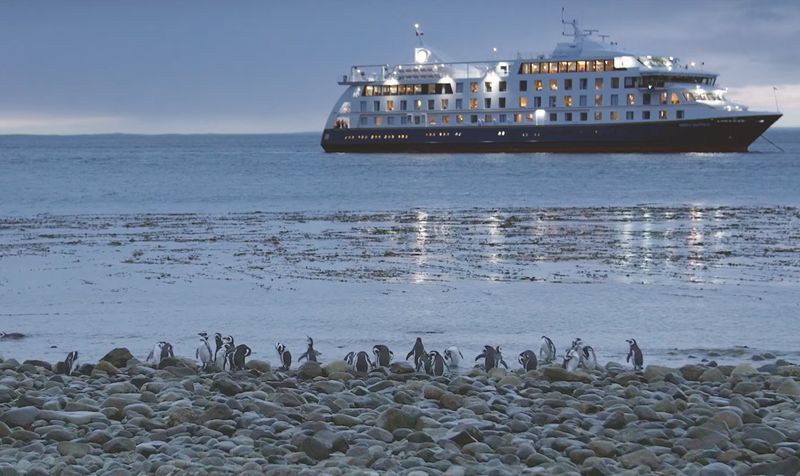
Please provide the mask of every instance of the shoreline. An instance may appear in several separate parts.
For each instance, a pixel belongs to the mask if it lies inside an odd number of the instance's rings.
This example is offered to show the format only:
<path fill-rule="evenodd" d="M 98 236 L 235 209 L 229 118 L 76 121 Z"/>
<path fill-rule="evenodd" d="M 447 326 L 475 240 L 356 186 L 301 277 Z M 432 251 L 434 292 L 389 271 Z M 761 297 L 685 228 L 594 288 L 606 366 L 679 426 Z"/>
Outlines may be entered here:
<path fill-rule="evenodd" d="M 572 373 L 555 366 L 528 372 L 470 368 L 454 378 L 419 375 L 404 361 L 362 375 L 350 371 L 344 362 L 307 363 L 289 372 L 276 371 L 266 361 L 250 360 L 245 371 L 200 374 L 195 363 L 184 358 L 165 359 L 159 370 L 141 363 L 121 349 L 114 349 L 88 375 L 66 376 L 53 373 L 44 362 L 6 360 L 0 363 L 0 439 L 0 470 L 32 474 L 83 474 L 119 470 L 120 474 L 145 472 L 163 475 L 186 471 L 212 473 L 288 474 L 303 471 L 349 474 L 357 471 L 415 474 L 551 474 L 555 473 L 608 474 L 658 472 L 662 474 L 794 474 L 800 470 L 800 366 L 782 360 L 756 368 L 749 364 L 711 366 L 689 365 L 677 369 L 648 365 L 643 372 L 633 372 L 629 366 L 610 362 L 598 371 Z"/>

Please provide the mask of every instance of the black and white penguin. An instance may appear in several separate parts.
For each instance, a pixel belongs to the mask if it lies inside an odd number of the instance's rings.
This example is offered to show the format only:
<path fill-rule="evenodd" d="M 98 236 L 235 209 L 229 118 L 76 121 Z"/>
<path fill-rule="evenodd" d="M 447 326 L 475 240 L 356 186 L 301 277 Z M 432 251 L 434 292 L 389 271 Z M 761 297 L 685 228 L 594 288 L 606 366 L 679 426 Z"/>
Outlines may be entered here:
<path fill-rule="evenodd" d="M 444 357 L 447 363 L 448 362 L 449 367 L 458 368 L 460 364 L 464 357 L 460 350 L 455 346 L 451 346 L 444 350 Z"/>
<path fill-rule="evenodd" d="M 539 351 L 539 357 L 543 364 L 548 364 L 554 361 L 557 353 L 556 348 L 552 340 L 548 337 L 543 335 L 541 338 L 542 340 Z"/>
<path fill-rule="evenodd" d="M 226 344 L 232 346 L 228 354 L 229 356 L 229 368 L 234 371 L 241 370 L 245 370 L 245 358 L 251 355 L 251 349 L 247 345 L 241 344 L 233 348 L 233 344 Z"/>
<path fill-rule="evenodd" d="M 304 359 L 306 359 L 311 362 L 317 362 L 317 357 L 323 354 L 314 349 L 314 343 L 313 339 L 309 336 L 307 336 L 307 351 L 299 356 L 298 363 Z"/>
<path fill-rule="evenodd" d="M 634 370 L 643 370 L 643 354 L 637 343 L 635 339 L 631 338 L 625 342 L 629 343 L 629 353 L 627 357 L 626 362 L 630 362 L 633 357 Z"/>
<path fill-rule="evenodd" d="M 161 353 L 161 357 L 160 355 L 161 360 L 168 358 L 174 358 L 174 350 L 172 344 L 168 342 L 162 342 Z"/>
<path fill-rule="evenodd" d="M 151 350 L 146 359 L 146 362 L 154 364 L 155 367 L 158 367 L 162 358 L 164 346 L 167 342 L 161 341 L 157 342 Z"/>
<path fill-rule="evenodd" d="M 414 345 L 410 352 L 407 354 L 406 359 L 407 360 L 413 356 L 414 358 L 414 365 L 417 371 L 423 366 L 426 352 L 422 341 L 421 337 L 417 337 Z"/>
<path fill-rule="evenodd" d="M 526 350 L 520 353 L 518 361 L 522 366 L 525 371 L 537 370 L 538 363 L 536 355 L 532 350 Z"/>
<path fill-rule="evenodd" d="M 277 353 L 278 353 L 281 364 L 280 370 L 287 371 L 289 370 L 292 362 L 292 358 L 291 354 L 284 344 L 278 342 L 275 346 Z"/>
<path fill-rule="evenodd" d="M 200 340 L 198 346 L 196 350 L 196 359 L 201 362 L 202 370 L 208 370 L 214 363 L 211 347 L 208 341 L 209 335 L 205 332 L 201 332 L 197 334 L 200 336 Z"/>
<path fill-rule="evenodd" d="M 226 358 L 225 355 L 226 351 L 225 346 L 222 335 L 217 332 L 214 337 L 215 337 L 215 341 L 214 362 L 217 369 L 222 370 L 225 368 L 225 362 Z"/>
<path fill-rule="evenodd" d="M 449 368 L 447 365 L 443 356 L 439 352 L 434 350 L 429 353 L 428 356 L 430 370 L 429 374 L 435 376 L 443 376 L 447 370 L 449 372 Z"/>
<path fill-rule="evenodd" d="M 68 353 L 63 363 L 63 367 L 65 375 L 71 376 L 75 372 L 76 372 L 79 366 L 78 359 L 78 351 L 73 351 Z"/>
<path fill-rule="evenodd" d="M 588 370 L 594 370 L 598 367 L 596 355 L 594 349 L 588 345 L 584 345 L 586 346 L 581 346 L 579 356 L 579 362 L 580 366 Z"/>
<path fill-rule="evenodd" d="M 569 371 L 574 371 L 578 368 L 579 360 L 578 356 L 577 356 L 572 348 L 571 348 L 566 351 L 562 365 L 563 368 Z"/>
<path fill-rule="evenodd" d="M 373 365 L 368 353 L 363 351 L 356 352 L 358 353 L 351 352 L 346 355 L 345 360 L 353 371 L 360 373 L 367 373 Z"/>
<path fill-rule="evenodd" d="M 483 357 L 484 361 L 484 370 L 488 371 L 502 364 L 507 370 L 508 366 L 507 363 L 503 360 L 501 351 L 499 346 L 495 347 L 488 345 L 486 345 L 483 352 L 476 357 L 475 361 L 479 360 Z"/>
<path fill-rule="evenodd" d="M 393 353 L 387 346 L 382 344 L 377 345 L 373 346 L 373 353 L 375 357 L 375 363 L 374 361 L 376 367 L 388 367 L 390 364 L 393 357 Z"/>
<path fill-rule="evenodd" d="M 26 337 L 26 335 L 21 333 L 13 332 L 8 333 L 4 332 L 0 332 L 0 339 L 3 340 L 15 340 L 22 339 Z"/>

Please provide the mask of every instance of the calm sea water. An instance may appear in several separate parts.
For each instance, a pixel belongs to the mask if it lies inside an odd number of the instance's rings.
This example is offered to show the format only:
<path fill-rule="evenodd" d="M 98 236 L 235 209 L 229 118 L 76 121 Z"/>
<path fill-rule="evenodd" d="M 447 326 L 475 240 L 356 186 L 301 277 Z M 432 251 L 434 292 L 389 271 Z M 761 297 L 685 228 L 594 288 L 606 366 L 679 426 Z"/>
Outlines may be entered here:
<path fill-rule="evenodd" d="M 761 221 L 762 210 L 800 206 L 800 130 L 776 129 L 766 133 L 784 152 L 761 140 L 747 154 L 597 154 L 332 155 L 321 152 L 318 134 L 276 135 L 0 137 L 0 330 L 24 332 L 30 336 L 22 342 L 0 341 L 0 353 L 7 357 L 56 359 L 76 348 L 90 361 L 116 345 L 127 345 L 142 359 L 156 340 L 171 340 L 180 354 L 192 355 L 198 330 L 230 332 L 251 345 L 258 357 L 276 361 L 271 345 L 279 339 L 299 356 L 306 334 L 314 335 L 326 357 L 371 347 L 374 342 L 390 342 L 399 357 L 420 333 L 436 348 L 457 344 L 471 357 L 486 343 L 504 345 L 509 363 L 523 349 L 537 347 L 540 334 L 552 335 L 561 348 L 576 335 L 595 345 L 602 359 L 624 360 L 626 337 L 637 336 L 647 356 L 658 361 L 686 361 L 690 357 L 743 358 L 735 346 L 751 346 L 750 352 L 770 350 L 797 359 L 796 320 L 799 309 L 796 212 L 790 208 Z M 664 237 L 661 250 L 685 250 L 690 259 L 649 268 L 650 220 L 628 227 L 613 215 L 599 214 L 597 229 L 609 229 L 642 251 L 636 264 L 621 264 L 610 258 L 569 265 L 588 280 L 508 281 L 481 270 L 505 263 L 502 254 L 482 254 L 480 244 L 503 245 L 498 225 L 515 208 L 574 209 L 627 206 L 622 215 L 647 217 L 651 207 L 675 207 L 681 220 L 659 218 L 651 224 Z M 336 217 L 338 212 L 352 212 L 363 218 L 381 212 L 411 213 L 415 219 L 414 271 L 390 276 L 371 260 L 348 279 L 352 260 L 376 248 L 371 237 L 332 241 L 356 229 L 368 234 L 377 224 L 365 223 L 339 231 L 339 219 L 302 219 L 304 215 Z M 280 266 L 249 241 L 215 236 L 188 245 L 198 233 L 216 233 L 229 214 L 247 214 L 229 226 L 253 233 L 252 212 L 297 212 L 295 222 L 263 225 L 263 242 L 292 235 L 298 249 Z M 464 214 L 472 209 L 490 225 L 454 237 L 439 223 L 426 227 L 428 214 Z M 750 249 L 747 234 L 728 250 L 726 238 L 750 227 L 786 259 L 763 260 L 764 248 Z M 725 207 L 743 208 L 733 227 L 703 233 L 703 219 L 726 215 Z M 175 223 L 156 220 L 152 233 L 140 230 L 142 213 L 194 214 Z M 605 254 L 616 245 L 592 235 L 576 245 L 589 256 Z M 324 252 L 330 265 L 326 275 L 346 278 L 318 278 L 306 257 Z M 521 273 L 542 274 L 542 265 L 518 258 L 508 266 Z M 723 265 L 696 261 L 703 250 L 734 256 Z M 460 261 L 461 246 L 469 245 L 472 261 Z M 556 261 L 560 253 L 549 247 L 542 259 Z M 431 262 L 437 262 L 438 275 L 421 274 Z M 434 253 L 428 239 L 446 236 Z M 543 233 L 557 236 L 562 229 L 552 226 Z M 708 210 L 696 217 L 694 207 Z M 457 261 L 458 272 L 446 272 Z"/>

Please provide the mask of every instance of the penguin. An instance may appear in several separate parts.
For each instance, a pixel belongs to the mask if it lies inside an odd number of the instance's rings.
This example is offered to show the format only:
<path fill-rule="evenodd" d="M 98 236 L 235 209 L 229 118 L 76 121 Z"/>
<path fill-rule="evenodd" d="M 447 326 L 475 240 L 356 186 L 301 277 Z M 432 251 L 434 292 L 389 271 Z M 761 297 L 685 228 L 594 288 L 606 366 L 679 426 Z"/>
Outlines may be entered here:
<path fill-rule="evenodd" d="M 174 350 L 172 344 L 168 342 L 162 342 L 161 353 L 160 359 L 162 360 L 168 358 L 174 358 Z"/>
<path fill-rule="evenodd" d="M 552 362 L 556 359 L 556 348 L 554 344 L 551 339 L 544 335 L 541 337 L 542 341 L 539 351 L 539 357 L 543 364 L 548 364 Z"/>
<path fill-rule="evenodd" d="M 200 361 L 202 366 L 202 370 L 207 370 L 214 364 L 213 357 L 210 345 L 208 341 L 208 334 L 205 332 L 201 332 L 197 334 L 200 336 L 200 341 L 196 350 L 196 359 Z"/>
<path fill-rule="evenodd" d="M 225 368 L 225 347 L 221 333 L 215 333 L 215 343 L 214 362 L 217 369 L 222 370 Z"/>
<path fill-rule="evenodd" d="M 563 368 L 571 372 L 575 371 L 578 368 L 579 360 L 572 349 L 568 349 L 565 354 L 564 359 L 562 365 Z"/>
<path fill-rule="evenodd" d="M 587 345 L 580 348 L 579 357 L 579 365 L 588 370 L 595 370 L 597 367 L 597 362 L 596 355 L 594 350 L 591 346 Z"/>
<path fill-rule="evenodd" d="M 153 348 L 148 355 L 145 362 L 154 364 L 155 367 L 158 367 L 161 361 L 163 354 L 164 348 L 167 342 L 161 341 L 156 343 Z"/>
<path fill-rule="evenodd" d="M 393 352 L 385 345 L 379 344 L 374 346 L 373 347 L 373 353 L 375 356 L 375 367 L 388 367 L 390 364 L 393 357 Z"/>
<path fill-rule="evenodd" d="M 233 364 L 233 356 L 234 348 L 232 344 L 228 343 L 224 343 L 222 351 L 220 354 L 222 362 L 221 370 L 232 370 Z"/>
<path fill-rule="evenodd" d="M 444 357 L 447 362 L 449 362 L 449 367 L 455 368 L 459 367 L 460 364 L 463 359 L 463 355 L 457 346 L 452 346 L 445 349 L 444 353 Z"/>
<path fill-rule="evenodd" d="M 422 356 L 419 362 L 419 367 L 415 368 L 418 373 L 422 369 L 425 374 L 431 375 L 432 373 L 430 354 L 426 350 L 422 355 Z"/>
<path fill-rule="evenodd" d="M 343 359 L 348 366 L 348 367 L 352 369 L 354 364 L 355 352 L 350 351 Z"/>
<path fill-rule="evenodd" d="M 425 352 L 421 337 L 417 337 L 414 345 L 410 352 L 407 354 L 406 359 L 407 360 L 413 356 L 414 358 L 414 365 L 418 372 L 423 365 L 423 361 Z"/>
<path fill-rule="evenodd" d="M 537 369 L 538 363 L 536 355 L 532 350 L 526 350 L 520 353 L 518 361 L 526 372 Z"/>
<path fill-rule="evenodd" d="M 77 370 L 79 366 L 78 359 L 78 351 L 73 351 L 68 353 L 63 363 L 63 367 L 65 375 L 70 376 Z"/>
<path fill-rule="evenodd" d="M 634 370 L 643 370 L 643 356 L 642 352 L 637 343 L 635 339 L 631 338 L 630 340 L 626 340 L 627 343 L 629 343 L 629 353 L 627 357 L 626 362 L 630 362 L 632 357 L 633 357 Z"/>
<path fill-rule="evenodd" d="M 435 376 L 443 376 L 447 370 L 449 372 L 449 368 L 447 365 L 443 356 L 439 352 L 434 350 L 430 352 L 428 357 L 430 370 L 429 374 Z"/>
<path fill-rule="evenodd" d="M 298 364 L 301 360 L 306 359 L 311 362 L 317 362 L 317 356 L 322 355 L 322 354 L 314 349 L 314 343 L 313 339 L 309 336 L 307 336 L 307 351 L 298 357 Z"/>
<path fill-rule="evenodd" d="M 14 332 L 8 333 L 4 332 L 0 332 L 0 339 L 5 340 L 17 340 L 25 338 L 26 336 L 25 334 Z"/>
<path fill-rule="evenodd" d="M 282 365 L 279 370 L 288 371 L 291 365 L 292 359 L 291 354 L 284 344 L 278 342 L 275 346 L 277 352 Z"/>
<path fill-rule="evenodd" d="M 484 370 L 488 371 L 494 368 L 497 368 L 501 364 L 508 368 L 508 366 L 505 362 L 502 357 L 501 351 L 499 346 L 493 347 L 489 345 L 484 345 L 484 351 L 475 358 L 475 362 L 476 361 L 482 358 L 484 359 Z"/>
<path fill-rule="evenodd" d="M 367 373 L 373 365 L 369 357 L 369 353 L 362 351 L 356 352 L 350 352 L 345 356 L 345 360 L 350 368 L 354 371 L 360 373 Z"/>
<path fill-rule="evenodd" d="M 233 348 L 233 344 L 227 344 L 230 346 L 229 357 L 229 368 L 234 371 L 241 370 L 245 370 L 245 358 L 251 355 L 251 349 L 247 345 L 241 344 Z"/>

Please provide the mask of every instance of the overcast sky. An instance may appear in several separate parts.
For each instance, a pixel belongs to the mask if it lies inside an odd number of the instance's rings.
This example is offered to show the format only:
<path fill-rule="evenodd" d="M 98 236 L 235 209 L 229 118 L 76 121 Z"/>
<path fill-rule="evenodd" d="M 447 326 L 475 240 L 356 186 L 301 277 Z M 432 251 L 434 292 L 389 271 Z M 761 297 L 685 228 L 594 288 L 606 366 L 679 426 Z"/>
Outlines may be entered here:
<path fill-rule="evenodd" d="M 685 61 L 705 62 L 705 68 L 721 74 L 718 84 L 728 87 L 733 98 L 756 109 L 775 111 L 772 85 L 777 86 L 780 106 L 785 115 L 778 125 L 800 127 L 800 1 L 711 0 L 707 1 L 486 1 L 326 1 L 294 0 L 290 2 L 256 1 L 209 2 L 203 1 L 0 1 L 0 133 L 86 133 L 109 132 L 151 133 L 319 131 L 341 90 L 335 80 L 353 64 L 410 62 L 415 41 L 412 24 L 421 23 L 426 43 L 454 60 L 487 59 L 493 46 L 501 57 L 514 58 L 517 53 L 549 53 L 561 38 L 560 11 L 562 5 L 587 28 L 598 28 L 631 53 L 675 55 Z"/>

